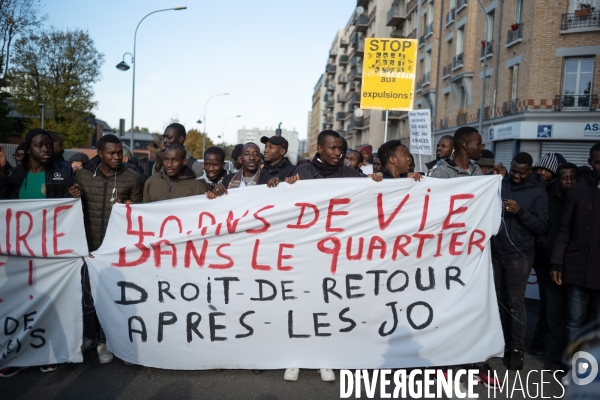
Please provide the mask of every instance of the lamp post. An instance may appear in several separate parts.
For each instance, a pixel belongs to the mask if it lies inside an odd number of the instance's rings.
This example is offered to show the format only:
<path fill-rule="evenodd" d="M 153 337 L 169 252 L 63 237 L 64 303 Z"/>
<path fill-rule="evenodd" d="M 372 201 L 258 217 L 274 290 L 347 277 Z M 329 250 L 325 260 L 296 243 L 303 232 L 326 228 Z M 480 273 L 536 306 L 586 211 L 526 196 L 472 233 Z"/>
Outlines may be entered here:
<path fill-rule="evenodd" d="M 241 115 L 237 115 L 229 118 L 225 120 L 223 124 L 222 137 L 223 141 L 222 139 L 223 145 L 225 141 L 225 126 L 228 121 L 232 119 L 239 118 L 241 117 Z"/>
<path fill-rule="evenodd" d="M 206 130 L 207 124 L 206 125 L 207 119 L 207 106 L 210 100 L 216 97 L 221 96 L 229 95 L 229 93 L 223 93 L 215 95 L 212 96 L 206 101 L 204 111 L 204 125 L 203 144 L 203 151 L 202 153 L 203 155 L 206 149 L 206 134 L 207 128 Z"/>
<path fill-rule="evenodd" d="M 133 66 L 133 70 L 132 97 L 132 105 L 131 128 L 130 146 L 132 153 L 134 149 L 134 115 L 135 93 L 135 75 L 136 65 L 135 61 L 136 47 L 137 32 L 140 25 L 147 17 L 155 13 L 166 11 L 176 10 L 184 10 L 188 8 L 185 6 L 181 6 L 172 8 L 157 10 L 150 13 L 143 17 L 138 24 L 135 31 L 134 38 L 134 50 L 133 54 L 129 53 L 125 53 L 123 56 L 123 60 L 118 64 L 117 64 L 116 68 L 123 71 L 126 71 L 131 67 L 124 61 L 125 55 L 129 54 L 131 57 L 131 62 Z"/>

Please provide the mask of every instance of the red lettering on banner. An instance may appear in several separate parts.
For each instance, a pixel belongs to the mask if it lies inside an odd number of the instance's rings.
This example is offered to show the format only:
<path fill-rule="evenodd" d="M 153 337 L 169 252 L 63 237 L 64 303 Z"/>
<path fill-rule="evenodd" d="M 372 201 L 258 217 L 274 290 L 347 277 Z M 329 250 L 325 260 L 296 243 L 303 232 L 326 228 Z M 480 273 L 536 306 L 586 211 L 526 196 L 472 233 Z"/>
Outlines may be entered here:
<path fill-rule="evenodd" d="M 216 230 L 215 231 L 215 236 L 220 236 L 222 225 L 222 223 L 219 223 L 217 226 Z"/>
<path fill-rule="evenodd" d="M 350 198 L 341 198 L 339 199 L 331 199 L 329 203 L 328 212 L 326 220 L 325 231 L 328 232 L 343 232 L 345 228 L 336 228 L 331 226 L 333 216 L 345 216 L 350 213 L 347 211 L 334 211 L 334 205 L 341 205 L 350 204 L 351 200 Z"/>
<path fill-rule="evenodd" d="M 384 259 L 387 247 L 385 242 L 381 237 L 377 236 L 373 236 L 370 241 L 369 247 L 367 255 L 367 258 L 370 262 L 373 258 L 373 254 L 375 250 L 379 250 L 380 254 L 379 258 Z M 379 243 L 379 245 L 376 244 Z"/>
<path fill-rule="evenodd" d="M 393 260 L 396 261 L 398 252 L 399 252 L 404 256 L 408 258 L 409 254 L 405 249 L 406 246 L 411 243 L 412 239 L 410 236 L 406 235 L 400 235 L 395 239 L 392 257 Z M 401 241 L 404 239 L 404 240 L 403 244 Z"/>
<path fill-rule="evenodd" d="M 281 243 L 279 246 L 278 256 L 277 263 L 277 269 L 283 271 L 288 271 L 293 269 L 293 267 L 291 266 L 284 266 L 283 264 L 283 260 L 288 260 L 292 259 L 292 255 L 287 254 L 283 254 L 284 249 L 291 249 L 296 248 L 294 244 Z"/>
<path fill-rule="evenodd" d="M 23 211 L 17 211 L 16 216 L 17 227 L 16 228 L 16 254 L 21 257 L 20 244 L 22 241 L 24 246 L 28 251 L 32 257 L 36 255 L 29 246 L 26 239 L 30 233 L 33 227 L 33 220 L 32 216 L 29 212 Z M 29 220 L 29 225 L 26 233 L 22 235 L 20 234 L 21 228 L 20 217 L 25 214 Z"/>
<path fill-rule="evenodd" d="M 10 227 L 12 216 L 12 209 L 7 207 L 5 219 L 6 221 L 6 254 L 10 254 L 11 250 L 10 235 Z"/>
<path fill-rule="evenodd" d="M 462 206 L 454 210 L 455 201 L 460 200 L 469 200 L 475 197 L 473 194 L 457 194 L 459 195 L 454 195 L 450 197 L 450 202 L 448 215 L 443 223 L 442 230 L 454 228 L 464 228 L 466 223 L 451 223 L 451 217 L 455 215 L 461 214 L 467 211 L 467 206 Z"/>
<path fill-rule="evenodd" d="M 472 247 L 475 246 L 479 248 L 483 252 L 484 248 L 483 244 L 486 238 L 486 235 L 484 231 L 477 229 L 475 229 L 471 234 L 470 236 L 468 248 L 468 255 L 470 255 L 472 250 Z M 480 237 L 479 238 L 475 240 L 475 235 L 476 233 L 480 235 Z"/>
<path fill-rule="evenodd" d="M 166 217 L 165 219 L 162 224 L 161 224 L 159 237 L 163 237 L 164 231 L 164 229 L 167 223 L 171 221 L 176 221 L 178 225 L 180 235 L 182 233 L 183 229 L 181 220 L 177 217 L 173 215 Z"/>
<path fill-rule="evenodd" d="M 261 218 L 258 214 L 263 211 L 274 208 L 276 206 L 272 205 L 268 205 L 260 209 L 253 214 L 253 217 L 263 223 L 263 227 L 262 228 L 254 229 L 250 229 L 246 231 L 247 233 L 252 234 L 256 234 L 260 233 L 265 232 L 268 230 L 271 225 L 267 220 L 262 217 Z"/>
<path fill-rule="evenodd" d="M 407 193 L 404 198 L 394 210 L 386 220 L 383 208 L 383 194 L 379 193 L 377 197 L 377 202 L 378 220 L 381 231 L 385 230 L 389 226 L 396 216 L 399 213 L 410 197 Z"/>
<path fill-rule="evenodd" d="M 351 254 L 353 237 L 348 237 L 347 242 L 346 252 L 346 256 L 348 260 L 361 260 L 363 252 L 364 240 L 363 236 L 358 238 L 359 246 L 356 255 Z"/>
<path fill-rule="evenodd" d="M 155 233 L 150 231 L 143 231 L 143 217 L 138 215 L 138 222 L 139 230 L 133 230 L 131 217 L 132 211 L 130 204 L 126 204 L 126 213 L 127 227 L 126 234 L 134 236 L 138 236 L 138 243 L 143 243 L 144 239 L 144 236 L 151 236 L 151 237 L 155 236 Z"/>
<path fill-rule="evenodd" d="M 420 225 L 419 232 L 423 231 L 425 227 L 427 218 L 429 201 L 429 197 L 428 193 L 425 197 L 421 221 Z M 428 188 L 428 192 L 432 191 Z"/>
<path fill-rule="evenodd" d="M 58 220 L 58 216 L 60 212 L 70 209 L 73 205 L 63 205 L 55 208 L 54 212 L 53 221 L 54 225 L 53 226 L 53 247 L 54 255 L 57 256 L 65 254 L 72 253 L 73 251 L 72 249 L 58 250 L 58 238 L 66 235 L 63 233 L 57 233 Z"/>
<path fill-rule="evenodd" d="M 141 243 L 136 243 L 138 244 L 133 245 L 141 251 L 141 255 L 138 259 L 130 262 L 126 261 L 126 247 L 120 248 L 119 251 L 119 261 L 116 263 L 111 263 L 112 266 L 117 267 L 133 267 L 138 266 L 146 262 L 150 258 L 151 254 L 150 249 Z"/>
<path fill-rule="evenodd" d="M 236 232 L 237 226 L 240 220 L 248 215 L 249 210 L 246 210 L 242 216 L 242 217 L 235 219 L 234 216 L 233 211 L 229 211 L 228 216 L 226 221 L 227 223 L 227 229 L 229 234 L 232 234 Z"/>
<path fill-rule="evenodd" d="M 453 232 L 451 236 L 450 246 L 449 247 L 449 251 L 450 255 L 458 256 L 459 255 L 463 253 L 456 248 L 463 245 L 465 243 L 457 241 L 459 237 L 466 234 L 468 232 L 464 231 L 460 231 L 462 232 Z"/>
<path fill-rule="evenodd" d="M 203 217 L 206 216 L 210 219 L 211 223 L 211 225 L 215 225 L 216 223 L 216 219 L 212 213 L 208 212 L 201 212 L 199 216 L 198 223 L 198 229 L 201 229 L 201 234 L 203 237 L 206 233 L 208 227 L 203 227 Z"/>
<path fill-rule="evenodd" d="M 292 229 L 307 229 L 315 225 L 319 217 L 320 213 L 318 207 L 313 204 L 309 203 L 295 203 L 295 207 L 302 207 L 296 224 L 291 224 L 287 225 L 287 228 Z M 304 216 L 306 207 L 312 208 L 314 213 L 314 217 L 312 221 L 308 222 L 309 223 L 302 224 L 302 220 Z"/>
<path fill-rule="evenodd" d="M 168 240 L 164 239 L 152 244 L 154 256 L 155 267 L 160 269 L 162 260 L 161 259 L 162 255 L 171 255 L 172 261 L 172 267 L 175 268 L 177 264 L 177 251 L 176 246 Z M 171 246 L 171 250 L 161 250 L 161 246 L 164 245 Z"/>
<path fill-rule="evenodd" d="M 437 247 L 436 252 L 434 255 L 434 257 L 438 257 L 442 256 L 441 251 L 442 243 L 443 233 L 438 233 L 437 236 Z"/>
<path fill-rule="evenodd" d="M 422 251 L 425 241 L 425 240 L 429 240 L 434 238 L 436 236 L 432 234 L 417 234 L 413 234 L 414 239 L 415 238 L 420 240 L 419 241 L 416 257 L 419 260 L 422 256 Z"/>
<path fill-rule="evenodd" d="M 223 264 L 209 264 L 208 268 L 219 269 L 226 269 L 230 268 L 234 266 L 234 262 L 232 258 L 227 255 L 223 254 L 221 251 L 222 248 L 230 246 L 229 242 L 228 243 L 222 244 L 217 247 L 216 252 L 219 257 L 223 259 L 228 260 L 228 262 Z"/>
<path fill-rule="evenodd" d="M 260 247 L 260 239 L 256 239 L 255 241 L 255 245 L 254 245 L 252 258 L 251 265 L 253 269 L 258 270 L 262 270 L 264 271 L 271 270 L 271 266 L 264 264 L 258 264 L 257 260 L 259 245 Z"/>
<path fill-rule="evenodd" d="M 199 267 L 203 267 L 205 263 L 207 249 L 208 247 L 208 241 L 203 239 L 202 247 L 199 256 L 193 241 L 189 240 L 186 242 L 186 246 L 184 258 L 184 267 L 189 269 L 191 262 L 191 257 L 193 256 L 196 262 Z"/>
<path fill-rule="evenodd" d="M 325 254 L 332 255 L 331 270 L 331 274 L 335 274 L 337 267 L 339 253 L 341 246 L 340 240 L 336 237 L 330 237 L 323 239 L 317 243 L 318 250 Z M 333 245 L 332 249 L 325 246 L 325 245 L 329 240 Z"/>
<path fill-rule="evenodd" d="M 42 255 L 43 257 L 47 257 L 47 239 L 46 235 L 47 221 L 47 209 L 43 209 L 42 230 L 41 244 L 42 246 Z"/>
<path fill-rule="evenodd" d="M 33 285 L 33 261 L 31 260 L 29 260 L 29 270 L 28 281 L 28 285 L 31 286 Z"/>

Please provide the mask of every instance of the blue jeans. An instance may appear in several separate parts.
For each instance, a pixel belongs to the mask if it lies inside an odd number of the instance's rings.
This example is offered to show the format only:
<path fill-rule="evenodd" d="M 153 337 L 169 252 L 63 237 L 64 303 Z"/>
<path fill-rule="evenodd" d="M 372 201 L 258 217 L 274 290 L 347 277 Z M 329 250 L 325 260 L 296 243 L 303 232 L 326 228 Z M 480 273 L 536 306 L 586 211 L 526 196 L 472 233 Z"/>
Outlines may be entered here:
<path fill-rule="evenodd" d="M 567 311 L 566 323 L 569 343 L 571 343 L 578 338 L 585 323 L 589 308 L 591 308 L 590 314 L 592 321 L 598 323 L 600 320 L 600 291 L 590 289 L 577 285 L 566 285 Z"/>
<path fill-rule="evenodd" d="M 528 257 L 512 258 L 503 259 L 492 257 L 495 286 L 500 315 L 505 342 L 505 346 L 513 349 L 524 350 L 525 344 L 524 344 L 526 329 L 526 312 L 524 298 L 528 280 L 533 264 L 533 256 Z"/>

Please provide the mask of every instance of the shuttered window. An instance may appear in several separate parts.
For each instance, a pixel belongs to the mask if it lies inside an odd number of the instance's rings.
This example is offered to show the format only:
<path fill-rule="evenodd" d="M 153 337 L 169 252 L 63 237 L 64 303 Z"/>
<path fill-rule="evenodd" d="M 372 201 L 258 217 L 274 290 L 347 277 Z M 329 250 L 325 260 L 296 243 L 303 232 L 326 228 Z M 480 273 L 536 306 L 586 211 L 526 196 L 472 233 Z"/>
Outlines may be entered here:
<path fill-rule="evenodd" d="M 589 151 L 591 147 L 596 143 L 594 142 L 572 142 L 550 141 L 543 141 L 541 148 L 541 155 L 553 152 L 554 153 L 560 153 L 568 162 L 573 163 L 578 166 L 588 165 Z"/>

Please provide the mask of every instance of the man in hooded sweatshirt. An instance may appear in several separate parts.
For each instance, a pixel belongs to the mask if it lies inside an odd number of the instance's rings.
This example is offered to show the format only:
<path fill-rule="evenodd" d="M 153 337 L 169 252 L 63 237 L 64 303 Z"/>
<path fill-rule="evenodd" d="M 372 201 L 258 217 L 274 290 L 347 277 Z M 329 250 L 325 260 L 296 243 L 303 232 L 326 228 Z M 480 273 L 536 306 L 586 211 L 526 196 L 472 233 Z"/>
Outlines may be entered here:
<path fill-rule="evenodd" d="M 166 148 L 163 157 L 163 167 L 159 172 L 148 179 L 144 186 L 143 202 L 146 203 L 204 194 L 206 189 L 202 182 L 196 180 L 196 175 L 187 164 L 186 151 L 182 145 L 178 144 L 172 144 Z"/>

